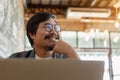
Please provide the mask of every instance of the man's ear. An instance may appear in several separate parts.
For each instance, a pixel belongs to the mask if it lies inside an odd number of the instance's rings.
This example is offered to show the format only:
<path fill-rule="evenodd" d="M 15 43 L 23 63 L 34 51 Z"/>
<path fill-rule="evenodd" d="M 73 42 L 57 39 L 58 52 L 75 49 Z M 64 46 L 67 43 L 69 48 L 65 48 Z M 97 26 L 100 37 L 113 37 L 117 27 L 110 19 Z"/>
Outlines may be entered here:
<path fill-rule="evenodd" d="M 29 33 L 31 39 L 35 38 L 33 37 L 35 36 L 31 33 Z"/>

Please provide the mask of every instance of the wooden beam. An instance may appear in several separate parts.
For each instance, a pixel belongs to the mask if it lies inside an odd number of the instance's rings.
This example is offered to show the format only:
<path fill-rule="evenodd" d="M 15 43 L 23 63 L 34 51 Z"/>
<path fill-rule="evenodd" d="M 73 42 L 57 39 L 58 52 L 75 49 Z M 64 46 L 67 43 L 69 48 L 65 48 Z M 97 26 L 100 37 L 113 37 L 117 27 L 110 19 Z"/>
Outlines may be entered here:
<path fill-rule="evenodd" d="M 62 0 L 59 1 L 59 6 L 63 5 L 62 4 Z"/>
<path fill-rule="evenodd" d="M 98 0 L 93 0 L 91 3 L 91 7 L 95 5 L 97 1 Z"/>
<path fill-rule="evenodd" d="M 49 5 L 51 5 L 52 1 L 53 0 L 49 0 Z"/>
<path fill-rule="evenodd" d="M 105 7 L 107 8 L 112 1 L 111 0 L 107 0 L 107 3 Z"/>
<path fill-rule="evenodd" d="M 79 7 L 80 5 L 81 4 L 83 0 L 80 0 L 79 3 Z"/>
<path fill-rule="evenodd" d="M 92 0 L 88 0 L 85 4 L 85 6 L 90 7 L 91 7 Z"/>
<path fill-rule="evenodd" d="M 72 0 L 68 0 L 68 6 L 71 6 Z"/>
<path fill-rule="evenodd" d="M 98 7 L 98 5 L 103 1 L 101 0 L 97 0 L 95 4 L 93 4 L 95 5 L 91 7 Z"/>

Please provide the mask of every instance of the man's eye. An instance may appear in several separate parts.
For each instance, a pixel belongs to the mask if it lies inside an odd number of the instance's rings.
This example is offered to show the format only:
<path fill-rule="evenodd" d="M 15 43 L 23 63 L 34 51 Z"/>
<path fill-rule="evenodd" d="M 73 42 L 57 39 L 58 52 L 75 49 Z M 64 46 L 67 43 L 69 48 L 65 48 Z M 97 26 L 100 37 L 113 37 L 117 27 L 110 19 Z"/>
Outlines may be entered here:
<path fill-rule="evenodd" d="M 52 27 L 53 26 L 49 24 L 45 26 L 47 27 L 45 28 L 51 29 Z"/>
<path fill-rule="evenodd" d="M 46 32 L 47 30 L 48 32 L 52 30 L 53 28 L 54 27 L 50 24 L 48 24 L 44 27 L 46 28 Z"/>
<path fill-rule="evenodd" d="M 59 32 L 60 30 L 60 26 L 56 25 L 55 28 L 55 30 Z"/>

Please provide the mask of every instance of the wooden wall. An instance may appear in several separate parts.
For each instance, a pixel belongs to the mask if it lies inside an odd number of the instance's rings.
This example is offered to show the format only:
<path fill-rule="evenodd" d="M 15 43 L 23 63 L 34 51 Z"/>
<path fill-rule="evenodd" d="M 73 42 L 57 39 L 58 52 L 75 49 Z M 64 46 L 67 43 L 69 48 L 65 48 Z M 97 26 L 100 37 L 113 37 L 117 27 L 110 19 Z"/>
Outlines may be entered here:
<path fill-rule="evenodd" d="M 114 23 L 107 23 L 103 22 L 103 23 L 98 22 L 92 23 L 89 22 L 85 23 L 86 22 L 81 22 L 78 20 L 58 20 L 59 25 L 60 25 L 62 30 L 67 30 L 74 31 L 72 30 L 79 31 L 89 31 L 91 29 L 95 29 L 93 30 L 99 29 L 99 31 L 103 31 L 107 30 L 111 32 L 111 31 L 114 32 L 114 31 L 117 32 L 115 31 L 120 31 L 119 29 L 114 26 Z"/>

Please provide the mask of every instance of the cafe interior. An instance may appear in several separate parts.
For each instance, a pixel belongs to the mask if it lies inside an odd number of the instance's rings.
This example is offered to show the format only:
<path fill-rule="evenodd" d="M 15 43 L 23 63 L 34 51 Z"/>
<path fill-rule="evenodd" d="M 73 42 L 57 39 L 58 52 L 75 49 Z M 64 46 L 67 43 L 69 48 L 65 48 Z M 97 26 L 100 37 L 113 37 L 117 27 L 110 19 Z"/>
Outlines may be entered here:
<path fill-rule="evenodd" d="M 120 69 L 119 71 L 120 63 L 120 0 L 0 0 L 0 17 L 1 15 L 0 24 L 0 37 L 1 35 L 0 42 L 0 58 L 6 58 L 13 53 L 19 51 L 32 49 L 25 32 L 26 24 L 30 17 L 36 13 L 41 12 L 50 12 L 56 15 L 58 24 L 60 25 L 61 29 L 60 35 L 61 35 L 60 39 L 70 44 L 75 50 L 79 56 L 81 60 L 104 61 L 105 63 L 105 68 L 103 80 L 120 80 Z"/>

